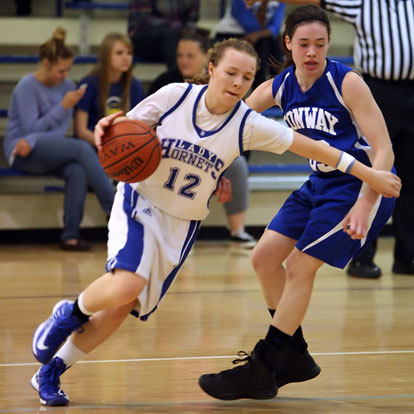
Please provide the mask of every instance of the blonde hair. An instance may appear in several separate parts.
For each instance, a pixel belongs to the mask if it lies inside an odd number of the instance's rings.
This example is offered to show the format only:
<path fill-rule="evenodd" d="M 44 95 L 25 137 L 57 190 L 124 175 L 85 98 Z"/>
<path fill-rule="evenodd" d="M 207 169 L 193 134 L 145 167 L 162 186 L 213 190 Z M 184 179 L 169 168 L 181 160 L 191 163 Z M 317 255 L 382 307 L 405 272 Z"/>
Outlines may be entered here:
<path fill-rule="evenodd" d="M 46 59 L 53 65 L 57 63 L 59 59 L 72 59 L 74 55 L 73 51 L 65 44 L 66 34 L 66 30 L 61 27 L 57 27 L 54 32 L 51 38 L 40 46 L 39 54 L 40 60 Z"/>
<path fill-rule="evenodd" d="M 209 51 L 209 57 L 208 61 L 211 62 L 214 67 L 217 67 L 224 55 L 227 49 L 231 48 L 241 52 L 243 52 L 255 58 L 256 62 L 256 71 L 260 65 L 260 59 L 257 53 L 252 45 L 248 42 L 241 39 L 235 38 L 230 38 L 219 42 L 216 42 L 213 46 Z M 208 84 L 210 77 L 208 73 L 207 74 L 195 77 L 191 79 L 191 83 L 202 84 Z"/>
<path fill-rule="evenodd" d="M 99 88 L 98 105 L 100 116 L 106 116 L 106 104 L 110 89 L 110 74 L 111 54 L 114 46 L 117 41 L 124 43 L 133 55 L 133 46 L 129 37 L 121 33 L 111 32 L 106 35 L 100 44 L 98 61 L 91 74 L 98 77 L 99 81 Z M 130 88 L 132 77 L 132 72 L 133 68 L 131 63 L 130 69 L 122 74 L 121 81 L 121 109 L 124 113 L 129 110 L 130 100 Z"/>

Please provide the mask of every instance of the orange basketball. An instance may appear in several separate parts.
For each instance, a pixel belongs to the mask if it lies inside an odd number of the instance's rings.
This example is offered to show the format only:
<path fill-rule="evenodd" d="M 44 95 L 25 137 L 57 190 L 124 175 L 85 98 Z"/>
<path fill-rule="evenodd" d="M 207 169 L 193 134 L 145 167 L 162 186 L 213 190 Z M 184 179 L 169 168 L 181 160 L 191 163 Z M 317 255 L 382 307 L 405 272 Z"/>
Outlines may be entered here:
<path fill-rule="evenodd" d="M 111 125 L 106 131 L 102 139 L 103 144 L 102 149 L 99 153 L 99 159 L 101 164 L 107 175 L 115 180 L 130 183 L 138 182 L 146 179 L 156 170 L 161 160 L 161 143 L 154 130 L 149 126 L 143 122 L 136 120 L 126 120 Z"/>

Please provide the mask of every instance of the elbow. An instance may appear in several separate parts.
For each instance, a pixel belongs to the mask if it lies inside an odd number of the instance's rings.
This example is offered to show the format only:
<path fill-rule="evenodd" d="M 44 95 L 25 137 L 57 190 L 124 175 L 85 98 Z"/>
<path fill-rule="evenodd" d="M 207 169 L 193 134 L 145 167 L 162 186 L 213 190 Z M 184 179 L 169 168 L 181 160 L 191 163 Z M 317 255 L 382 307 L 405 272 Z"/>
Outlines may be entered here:
<path fill-rule="evenodd" d="M 392 165 L 394 165 L 395 159 L 395 155 L 392 149 L 390 151 L 390 161 Z"/>
<path fill-rule="evenodd" d="M 390 145 L 375 151 L 375 157 L 374 164 L 377 164 L 377 169 L 378 168 L 391 171 L 395 161 L 395 157 L 394 152 L 391 145 Z M 379 160 L 378 164 L 376 160 Z"/>
<path fill-rule="evenodd" d="M 395 155 L 391 144 L 387 147 L 386 152 L 386 158 L 388 161 L 391 169 L 394 164 L 395 160 Z"/>

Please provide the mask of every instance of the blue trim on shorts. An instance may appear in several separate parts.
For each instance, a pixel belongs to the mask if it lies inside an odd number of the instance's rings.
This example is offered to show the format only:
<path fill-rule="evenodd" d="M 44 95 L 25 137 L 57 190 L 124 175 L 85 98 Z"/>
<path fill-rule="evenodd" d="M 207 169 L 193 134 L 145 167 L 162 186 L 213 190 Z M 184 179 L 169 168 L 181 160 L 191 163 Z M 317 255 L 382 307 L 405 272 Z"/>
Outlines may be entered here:
<path fill-rule="evenodd" d="M 197 237 L 201 223 L 201 221 L 192 220 L 190 224 L 189 230 L 181 252 L 181 256 L 180 261 L 176 267 L 175 267 L 164 281 L 160 297 L 156 306 L 148 313 L 139 317 L 142 321 L 146 321 L 151 314 L 157 309 L 158 304 L 163 297 L 166 293 L 176 276 L 182 265 L 185 261 Z M 134 316 L 138 316 L 135 313 Z"/>
<path fill-rule="evenodd" d="M 127 218 L 128 233 L 124 247 L 118 251 L 115 261 L 111 260 L 107 262 L 106 269 L 108 272 L 112 272 L 116 268 L 133 272 L 134 274 L 136 272 L 141 261 L 143 252 L 144 226 L 133 218 L 133 206 L 135 206 L 140 195 L 135 191 L 134 191 L 130 185 L 125 183 L 124 188 L 124 193 L 123 210 L 125 211 Z M 135 229 L 132 231 L 129 229 Z"/>

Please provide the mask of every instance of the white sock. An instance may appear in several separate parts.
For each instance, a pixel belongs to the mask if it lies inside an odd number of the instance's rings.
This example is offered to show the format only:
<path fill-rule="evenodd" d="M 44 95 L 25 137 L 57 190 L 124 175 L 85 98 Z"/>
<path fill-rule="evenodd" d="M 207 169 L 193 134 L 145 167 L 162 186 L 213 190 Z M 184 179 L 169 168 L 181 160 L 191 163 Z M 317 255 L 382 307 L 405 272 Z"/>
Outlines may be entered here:
<path fill-rule="evenodd" d="M 75 345 L 73 343 L 69 337 L 68 339 L 65 343 L 58 351 L 55 355 L 55 357 L 57 357 L 61 358 L 67 367 L 71 366 L 81 359 L 86 355 L 86 353 L 82 351 Z"/>
<path fill-rule="evenodd" d="M 85 307 L 83 303 L 83 298 L 84 292 L 82 292 L 79 296 L 77 300 L 78 300 L 78 306 L 80 310 L 84 315 L 90 316 L 94 313 L 88 311 Z"/>

